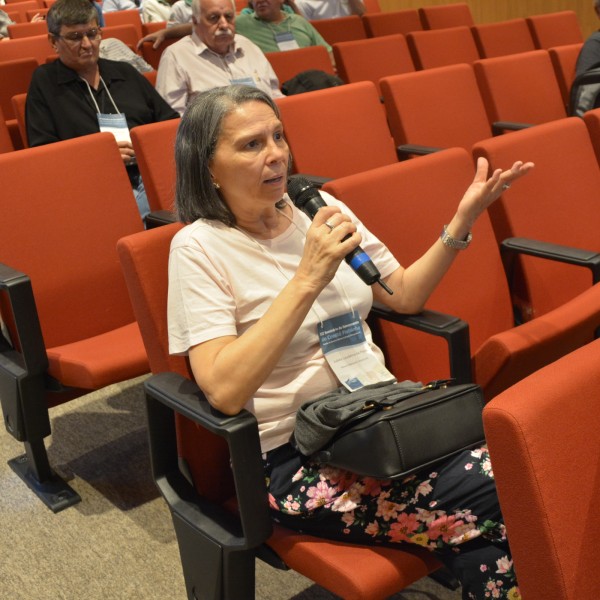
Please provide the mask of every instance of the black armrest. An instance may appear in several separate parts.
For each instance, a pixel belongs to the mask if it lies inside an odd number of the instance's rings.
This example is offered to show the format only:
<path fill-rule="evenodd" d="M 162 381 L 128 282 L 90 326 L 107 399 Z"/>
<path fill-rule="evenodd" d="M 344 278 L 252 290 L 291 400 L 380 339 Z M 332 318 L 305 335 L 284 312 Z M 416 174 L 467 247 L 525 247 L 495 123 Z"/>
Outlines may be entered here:
<path fill-rule="evenodd" d="M 403 144 L 396 147 L 397 156 L 399 160 L 403 160 L 413 155 L 417 155 L 419 156 L 434 153 L 443 150 L 443 148 L 437 147 L 432 147 L 415 144 Z"/>
<path fill-rule="evenodd" d="M 245 409 L 235 416 L 223 415 L 211 407 L 203 394 L 195 383 L 175 373 L 162 373 L 146 379 L 145 386 L 151 447 L 152 471 L 158 486 L 173 512 L 186 522 L 210 537 L 225 549 L 241 550 L 257 547 L 271 535 L 273 525 L 269 513 L 267 495 L 256 418 Z M 198 496 L 190 482 L 184 477 L 179 468 L 173 413 L 178 413 L 225 439 L 229 447 L 238 503 L 239 517 L 227 511 L 218 505 Z"/>
<path fill-rule="evenodd" d="M 494 136 L 502 134 L 506 131 L 515 131 L 528 128 L 533 126 L 533 124 L 522 123 L 516 122 L 502 121 L 492 122 L 492 131 Z"/>
<path fill-rule="evenodd" d="M 3 349 L 0 353 L 0 400 L 7 430 L 19 441 L 41 439 L 50 434 L 50 425 L 44 390 L 48 361 L 34 297 L 31 282 L 28 276 L 0 262 L 0 291 L 7 296 L 11 313 L 9 317 L 13 324 L 18 339 L 14 341 L 19 347 L 13 347 L 3 344 Z"/>
<path fill-rule="evenodd" d="M 315 175 L 302 173 L 297 173 L 290 176 L 290 178 L 299 177 L 305 178 L 315 187 L 319 189 L 326 183 L 332 180 L 332 178 L 328 177 Z"/>
<path fill-rule="evenodd" d="M 468 324 L 457 317 L 430 310 L 425 310 L 418 314 L 410 315 L 397 313 L 378 303 L 374 303 L 371 312 L 372 316 L 392 322 L 433 335 L 444 338 L 448 344 L 449 352 L 450 372 L 453 379 L 458 383 L 467 383 L 473 381 L 469 332 Z"/>
<path fill-rule="evenodd" d="M 506 271 L 509 276 L 512 272 L 512 268 L 515 257 L 522 254 L 566 263 L 587 268 L 591 270 L 593 283 L 596 284 L 600 279 L 600 253 L 542 241 L 525 238 L 519 238 L 515 237 L 506 239 L 501 242 L 500 247 Z"/>
<path fill-rule="evenodd" d="M 173 223 L 177 220 L 176 216 L 174 212 L 169 210 L 159 210 L 150 212 L 145 218 L 146 229 L 149 229 L 164 225 Z"/>

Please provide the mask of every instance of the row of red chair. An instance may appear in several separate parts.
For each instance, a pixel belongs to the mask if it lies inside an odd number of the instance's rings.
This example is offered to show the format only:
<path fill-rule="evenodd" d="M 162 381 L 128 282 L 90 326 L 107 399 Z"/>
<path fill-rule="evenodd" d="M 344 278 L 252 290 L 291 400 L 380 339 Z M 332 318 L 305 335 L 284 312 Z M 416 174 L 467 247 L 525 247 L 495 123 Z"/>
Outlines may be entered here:
<path fill-rule="evenodd" d="M 518 158 L 535 161 L 538 166 L 526 183 L 505 195 L 521 199 L 513 202 L 522 212 L 521 221 L 529 227 L 524 232 L 511 226 L 514 216 L 495 223 L 498 244 L 506 237 L 528 237 L 595 251 L 594 229 L 587 225 L 588 237 L 582 237 L 585 223 L 595 223 L 595 219 L 590 219 L 595 204 L 600 208 L 596 190 L 599 175 L 596 151 L 600 157 L 600 137 L 594 135 L 600 128 L 600 115 L 598 111 L 590 111 L 584 120 L 563 118 L 524 130 L 493 138 L 486 135 L 464 146 L 464 151 L 469 153 L 474 146 L 480 154 L 486 154 L 493 165 L 507 167 Z M 297 171 L 304 173 L 343 177 L 398 163 L 393 142 L 373 84 L 365 82 L 283 99 L 278 102 Z M 139 127 L 132 131 L 132 138 L 153 211 L 172 208 L 175 173 L 173 161 L 164 159 L 164 148 L 173 148 L 177 122 L 166 122 Z M 557 303 L 556 296 L 564 300 L 589 283 L 590 277 L 583 269 L 577 283 L 575 277 L 569 277 L 574 282 L 551 295 L 542 290 L 525 294 L 519 300 L 519 309 L 524 320 L 546 312 Z M 543 218 L 530 219 L 534 194 L 539 201 L 534 210 L 535 214 L 543 213 L 544 206 L 554 206 L 558 216 L 556 221 L 557 237 L 544 238 L 535 226 L 545 222 Z M 561 212 L 569 209 L 564 197 L 573 189 L 584 208 L 572 219 Z M 564 149 L 569 149 L 569 173 L 577 174 L 577 185 L 573 186 L 561 167 Z M 504 206 L 502 202 L 497 204 L 493 214 L 503 216 Z M 565 222 L 579 223 L 576 228 L 564 227 Z M 552 265 L 552 269 L 559 274 L 564 267 Z M 327 131 L 323 132 L 320 124 L 328 122 Z M 493 154 L 500 148 L 506 149 L 503 154 Z M 381 191 L 381 186 L 374 184 L 374 190 Z M 388 223 L 396 225 L 391 215 Z M 315 172 L 319 165 L 325 171 Z M 592 135 L 587 134 L 586 123 Z M 330 184 L 335 187 L 339 179 Z M 561 280 L 558 275 L 551 280 Z M 535 195 L 539 188 L 543 193 Z"/>
<path fill-rule="evenodd" d="M 575 12 L 571 10 L 534 15 L 521 19 L 504 20 L 500 25 L 475 23 L 467 4 L 452 4 L 377 13 L 368 13 L 360 17 L 354 16 L 311 22 L 331 45 L 343 41 L 395 34 L 424 33 L 431 30 L 465 27 L 473 31 L 474 41 L 489 40 L 500 40 L 507 44 L 532 44 L 537 48 L 544 48 L 582 41 L 581 29 Z"/>
<path fill-rule="evenodd" d="M 462 64 L 390 76 L 380 80 L 380 87 L 383 98 L 383 110 L 374 83 L 364 82 L 277 100 L 283 115 L 288 139 L 295 157 L 295 168 L 302 172 L 325 177 L 338 177 L 397 160 L 391 135 L 396 146 L 425 146 L 435 149 L 459 146 L 470 149 L 475 142 L 492 136 L 497 129 L 516 128 L 531 124 L 537 124 L 565 117 L 566 110 L 548 51 L 539 50 L 519 55 L 480 60 L 473 66 Z M 407 153 L 422 153 L 419 148 L 404 148 Z M 319 125 L 325 120 L 332 128 L 325 131 Z M 335 139 L 331 139 L 333 124 L 337 124 Z M 368 143 L 376 138 L 377 143 Z"/>
<path fill-rule="evenodd" d="M 349 79 L 374 81 L 383 99 L 388 121 L 396 146 L 417 145 L 437 148 L 455 146 L 469 147 L 476 141 L 490 136 L 498 130 L 543 122 L 567 116 L 568 89 L 573 76 L 578 47 L 574 45 L 474 61 L 473 65 L 461 64 L 418 71 L 412 70 L 407 55 L 397 63 L 368 60 L 374 57 L 366 49 L 377 50 L 382 58 L 393 46 L 406 49 L 401 36 L 388 36 L 380 39 L 343 43 L 334 47 L 340 62 L 340 71 Z M 36 64 L 34 60 L 0 62 L 0 74 L 7 83 L 0 96 L 0 105 L 12 134 L 14 147 L 22 147 L 16 132 L 18 128 L 22 135 L 25 128 L 19 108 L 24 102 L 19 98 L 13 108 L 13 96 L 25 93 Z M 268 54 L 283 81 L 308 66 L 332 72 L 327 54 L 321 46 L 281 53 Z M 322 172 L 327 163 L 315 159 L 312 164 L 304 165 L 300 153 L 296 167 L 316 175 L 337 176 L 346 174 L 349 170 Z M 317 96 L 324 99 L 315 114 L 339 114 L 337 103 L 330 103 L 327 96 Z M 282 107 L 304 106 L 306 99 L 297 96 L 282 99 Z M 312 123 L 299 120 L 299 132 L 310 130 Z M 288 119 L 288 135 L 293 136 L 294 120 Z M 378 78 L 387 71 L 400 73 Z M 359 53 L 361 43 L 370 46 Z"/>
<path fill-rule="evenodd" d="M 45 15 L 50 6 L 57 0 L 8 0 L 3 9 L 10 19 L 16 23 L 26 23 L 30 21 L 35 14 Z"/>

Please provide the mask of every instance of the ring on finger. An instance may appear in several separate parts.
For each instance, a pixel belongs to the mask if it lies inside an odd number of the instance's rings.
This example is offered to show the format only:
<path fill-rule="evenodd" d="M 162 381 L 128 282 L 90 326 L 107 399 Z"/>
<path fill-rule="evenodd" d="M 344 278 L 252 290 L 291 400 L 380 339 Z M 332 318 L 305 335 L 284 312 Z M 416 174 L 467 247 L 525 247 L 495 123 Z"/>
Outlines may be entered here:
<path fill-rule="evenodd" d="M 331 232 L 334 228 L 336 226 L 332 224 L 328 221 L 327 220 L 324 224 L 328 227 Z"/>
<path fill-rule="evenodd" d="M 502 186 L 502 190 L 504 191 L 509 189 L 512 186 L 508 183 L 504 183 Z"/>

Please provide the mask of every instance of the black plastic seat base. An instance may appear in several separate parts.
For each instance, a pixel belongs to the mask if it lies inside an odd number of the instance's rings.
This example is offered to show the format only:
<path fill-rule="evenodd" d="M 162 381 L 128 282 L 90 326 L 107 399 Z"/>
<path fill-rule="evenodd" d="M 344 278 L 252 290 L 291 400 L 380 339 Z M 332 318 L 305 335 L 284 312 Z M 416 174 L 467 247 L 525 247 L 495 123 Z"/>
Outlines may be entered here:
<path fill-rule="evenodd" d="M 53 471 L 51 471 L 51 475 L 48 480 L 41 482 L 34 476 L 27 453 L 7 461 L 9 466 L 44 503 L 49 508 L 55 513 L 59 512 L 80 502 L 82 498 L 74 490 Z"/>

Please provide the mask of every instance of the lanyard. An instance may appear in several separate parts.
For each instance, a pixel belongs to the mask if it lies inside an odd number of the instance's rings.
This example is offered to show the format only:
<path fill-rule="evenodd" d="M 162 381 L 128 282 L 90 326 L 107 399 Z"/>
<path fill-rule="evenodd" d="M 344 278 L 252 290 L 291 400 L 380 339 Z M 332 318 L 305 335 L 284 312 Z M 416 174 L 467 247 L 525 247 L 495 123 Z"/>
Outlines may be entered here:
<path fill-rule="evenodd" d="M 100 81 L 104 88 L 115 110 L 116 114 L 119 114 L 120 112 L 102 77 L 100 75 Z M 81 78 L 87 86 L 88 90 L 96 109 L 97 114 L 101 114 L 100 109 L 92 92 L 91 87 L 86 79 Z"/>

